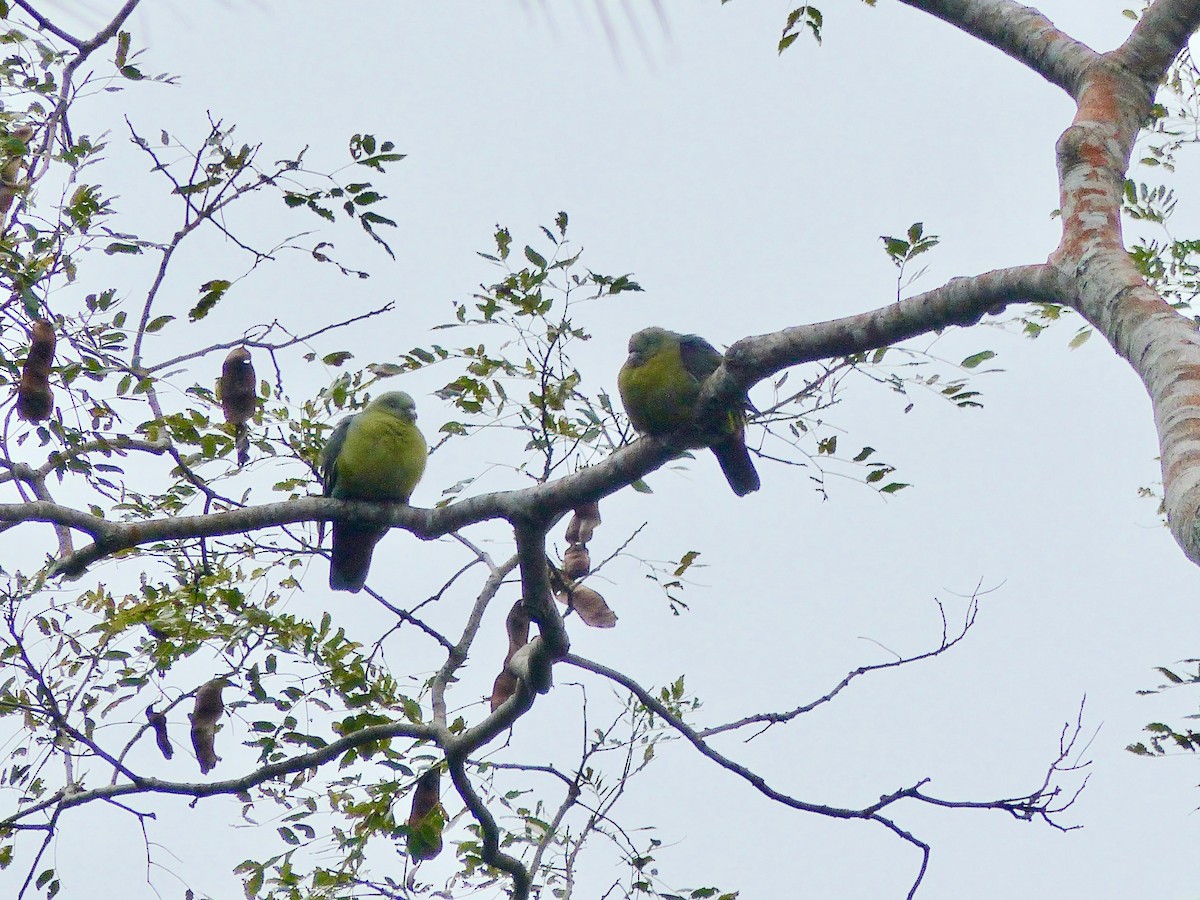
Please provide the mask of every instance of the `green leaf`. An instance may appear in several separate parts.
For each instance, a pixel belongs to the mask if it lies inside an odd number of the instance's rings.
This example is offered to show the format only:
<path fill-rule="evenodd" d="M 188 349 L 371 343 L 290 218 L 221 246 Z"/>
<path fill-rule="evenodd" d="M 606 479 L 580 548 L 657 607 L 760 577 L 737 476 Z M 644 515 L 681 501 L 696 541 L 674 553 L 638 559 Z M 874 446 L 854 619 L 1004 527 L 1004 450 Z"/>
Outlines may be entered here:
<path fill-rule="evenodd" d="M 119 31 L 114 60 L 116 67 L 121 68 L 126 65 L 131 39 L 130 33 L 125 31 Z"/>
<path fill-rule="evenodd" d="M 176 318 L 170 315 L 164 315 L 155 318 L 147 324 L 145 329 L 146 333 L 154 333 L 160 331 L 167 324 Z"/>
<path fill-rule="evenodd" d="M 502 261 L 508 258 L 511 241 L 511 234 L 507 229 L 497 225 L 497 230 L 495 233 L 494 238 L 499 256 Z"/>
<path fill-rule="evenodd" d="M 225 279 L 215 279 L 203 284 L 200 288 L 201 296 L 198 302 L 189 312 L 189 320 L 194 322 L 204 318 L 215 306 L 229 289 L 232 283 Z"/>
<path fill-rule="evenodd" d="M 616 294 L 625 291 L 643 292 L 643 288 L 638 283 L 634 281 L 627 275 L 615 277 L 608 286 L 608 294 Z"/>
<path fill-rule="evenodd" d="M 142 249 L 138 245 L 122 242 L 113 242 L 105 247 L 104 252 L 107 255 L 119 254 L 117 253 L 134 255 L 142 253 Z"/>
<path fill-rule="evenodd" d="M 673 572 L 673 577 L 681 577 L 700 555 L 699 551 L 689 550 L 681 558 L 679 564 Z"/>
<path fill-rule="evenodd" d="M 544 269 L 547 267 L 547 260 L 530 246 L 526 246 L 524 253 L 527 260 L 539 268 Z"/>
<path fill-rule="evenodd" d="M 22 305 L 27 315 L 35 319 L 39 314 L 40 301 L 37 295 L 28 287 L 22 287 L 21 292 Z"/>
<path fill-rule="evenodd" d="M 221 179 L 215 175 L 199 182 L 179 187 L 173 192 L 182 196 L 188 196 L 192 194 L 203 192 L 210 188 L 215 187 L 221 184 Z"/>
<path fill-rule="evenodd" d="M 960 364 L 962 368 L 973 369 L 977 367 L 982 363 L 993 358 L 997 355 L 994 351 L 986 350 L 967 357 Z"/>
<path fill-rule="evenodd" d="M 245 883 L 244 887 L 247 898 L 251 898 L 257 895 L 263 887 L 264 879 L 264 869 L 256 867 L 250 878 Z"/>

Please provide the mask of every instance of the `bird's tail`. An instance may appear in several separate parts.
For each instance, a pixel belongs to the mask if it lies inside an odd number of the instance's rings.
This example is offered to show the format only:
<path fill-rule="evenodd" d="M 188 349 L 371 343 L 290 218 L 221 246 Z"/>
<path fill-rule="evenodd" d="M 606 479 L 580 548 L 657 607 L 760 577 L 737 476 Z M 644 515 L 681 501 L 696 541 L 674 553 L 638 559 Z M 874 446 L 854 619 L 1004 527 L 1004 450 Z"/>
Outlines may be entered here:
<path fill-rule="evenodd" d="M 387 529 L 350 525 L 334 521 L 333 526 L 329 584 L 331 589 L 340 591 L 357 592 L 363 588 L 367 578 L 375 545 L 386 533 Z"/>
<path fill-rule="evenodd" d="M 752 461 L 748 450 L 740 434 L 734 434 L 723 440 L 712 445 L 711 448 L 719 463 L 725 478 L 736 495 L 740 497 L 760 489 L 761 485 L 759 476 Z"/>

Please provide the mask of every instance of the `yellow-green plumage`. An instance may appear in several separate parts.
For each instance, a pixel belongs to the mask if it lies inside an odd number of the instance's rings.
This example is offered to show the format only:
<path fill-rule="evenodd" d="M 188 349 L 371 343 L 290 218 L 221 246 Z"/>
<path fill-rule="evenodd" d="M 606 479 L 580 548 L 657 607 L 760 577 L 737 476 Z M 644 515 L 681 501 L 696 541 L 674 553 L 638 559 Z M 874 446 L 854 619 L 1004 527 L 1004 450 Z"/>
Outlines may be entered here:
<path fill-rule="evenodd" d="M 406 392 L 395 391 L 383 394 L 371 401 L 363 411 L 344 420 L 335 428 L 321 454 L 320 463 L 325 495 L 337 499 L 407 503 L 425 468 L 428 447 L 416 424 L 415 402 Z M 335 520 L 333 524 L 330 581 L 331 589 L 358 592 L 365 584 L 374 547 L 389 529 Z"/>
<path fill-rule="evenodd" d="M 646 434 L 669 436 L 684 431 L 695 431 L 696 445 L 711 447 L 734 493 L 741 496 L 759 489 L 760 481 L 749 455 L 744 438 L 745 414 L 743 406 L 731 407 L 726 418 L 715 427 L 697 421 L 697 404 L 703 383 L 721 364 L 722 356 L 710 343 L 695 335 L 685 335 L 652 326 L 635 333 L 629 340 L 629 355 L 618 376 L 618 387 L 627 413 L 636 430 Z"/>

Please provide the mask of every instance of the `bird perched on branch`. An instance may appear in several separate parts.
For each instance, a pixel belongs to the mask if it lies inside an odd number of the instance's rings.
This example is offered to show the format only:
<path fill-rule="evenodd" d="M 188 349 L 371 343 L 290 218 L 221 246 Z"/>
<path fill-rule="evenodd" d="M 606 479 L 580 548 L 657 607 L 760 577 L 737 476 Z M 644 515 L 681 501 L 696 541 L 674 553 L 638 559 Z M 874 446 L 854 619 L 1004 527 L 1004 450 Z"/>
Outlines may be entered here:
<path fill-rule="evenodd" d="M 428 446 L 415 423 L 417 416 L 413 399 L 405 391 L 386 392 L 371 401 L 364 410 L 345 419 L 334 429 L 320 455 L 320 464 L 325 496 L 345 500 L 363 500 L 407 503 L 425 468 Z M 386 527 L 358 524 L 344 520 L 333 522 L 330 585 L 335 590 L 357 592 L 365 585 L 374 547 L 387 531 Z"/>
<path fill-rule="evenodd" d="M 695 441 L 691 446 L 710 446 L 730 486 L 736 495 L 743 496 L 760 488 L 760 480 L 746 447 L 744 435 L 748 397 L 714 422 L 698 422 L 698 401 L 703 382 L 720 366 L 723 357 L 712 345 L 697 335 L 685 335 L 657 327 L 650 327 L 637 332 L 629 339 L 629 355 L 618 376 L 619 391 L 629 419 L 640 433 L 667 437 L 682 432 L 693 432 Z"/>

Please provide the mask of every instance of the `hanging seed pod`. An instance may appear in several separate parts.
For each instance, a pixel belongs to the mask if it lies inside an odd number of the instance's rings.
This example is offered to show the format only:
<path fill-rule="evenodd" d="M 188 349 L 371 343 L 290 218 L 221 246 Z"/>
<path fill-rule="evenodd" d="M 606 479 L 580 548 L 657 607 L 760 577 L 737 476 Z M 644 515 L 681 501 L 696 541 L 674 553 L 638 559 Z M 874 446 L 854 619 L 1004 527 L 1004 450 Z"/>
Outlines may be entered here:
<path fill-rule="evenodd" d="M 494 681 L 490 702 L 490 708 L 493 713 L 516 692 L 518 684 L 518 678 L 506 668 L 499 673 Z"/>
<path fill-rule="evenodd" d="M 446 819 L 444 810 L 440 803 L 440 771 L 436 767 L 428 770 L 421 775 L 414 790 L 410 815 L 408 819 L 407 851 L 412 860 L 421 861 L 436 857 L 442 850 L 442 833 Z"/>
<path fill-rule="evenodd" d="M 167 722 L 165 713 L 155 711 L 152 705 L 146 708 L 145 713 L 151 727 L 155 734 L 157 746 L 165 759 L 170 760 L 173 756 L 173 747 L 169 739 L 167 728 Z"/>
<path fill-rule="evenodd" d="M 572 518 L 567 527 L 565 538 L 569 544 L 587 544 L 591 540 L 594 530 L 601 522 L 598 502 L 594 501 L 582 504 L 574 510 Z"/>
<path fill-rule="evenodd" d="M 218 721 L 224 711 L 222 691 L 230 683 L 227 677 L 219 677 L 208 681 L 197 690 L 194 709 L 190 715 L 191 723 L 191 737 L 202 774 L 206 774 L 215 767 L 220 758 L 215 754 L 215 736 Z"/>
<path fill-rule="evenodd" d="M 617 616 L 598 592 L 584 585 L 574 585 L 567 590 L 556 593 L 556 599 L 574 609 L 585 624 L 592 627 L 609 628 L 616 626 Z"/>
<path fill-rule="evenodd" d="M 492 713 L 516 692 L 518 679 L 507 667 L 515 654 L 529 642 L 530 619 L 523 601 L 519 599 L 513 605 L 506 618 L 506 630 L 509 642 L 503 668 L 494 681 L 490 703 Z"/>
<path fill-rule="evenodd" d="M 510 659 L 515 652 L 528 643 L 530 631 L 530 619 L 523 601 L 518 599 L 510 610 L 506 618 L 506 628 L 509 644 L 506 660 Z"/>
<path fill-rule="evenodd" d="M 567 579 L 577 580 L 590 573 L 590 554 L 586 547 L 581 544 L 573 544 L 564 552 L 562 570 Z"/>
<path fill-rule="evenodd" d="M 22 371 L 18 388 L 17 405 L 18 414 L 22 419 L 32 422 L 48 419 L 53 411 L 53 395 L 49 380 L 55 353 L 56 337 L 53 325 L 45 319 L 38 319 L 33 322 L 30 334 L 30 349 Z"/>
<path fill-rule="evenodd" d="M 253 418 L 258 406 L 257 382 L 249 351 L 244 346 L 232 349 L 224 361 L 217 391 L 226 422 L 233 425 L 239 466 L 245 465 L 249 459 L 249 431 L 247 423 Z"/>
<path fill-rule="evenodd" d="M 0 168 L 0 217 L 7 215 L 16 196 L 26 188 L 21 178 L 21 171 L 25 163 L 24 157 L 28 151 L 27 145 L 33 135 L 33 130 L 28 126 L 22 126 L 15 129 L 7 135 L 4 141 L 7 145 L 7 156 Z"/>

